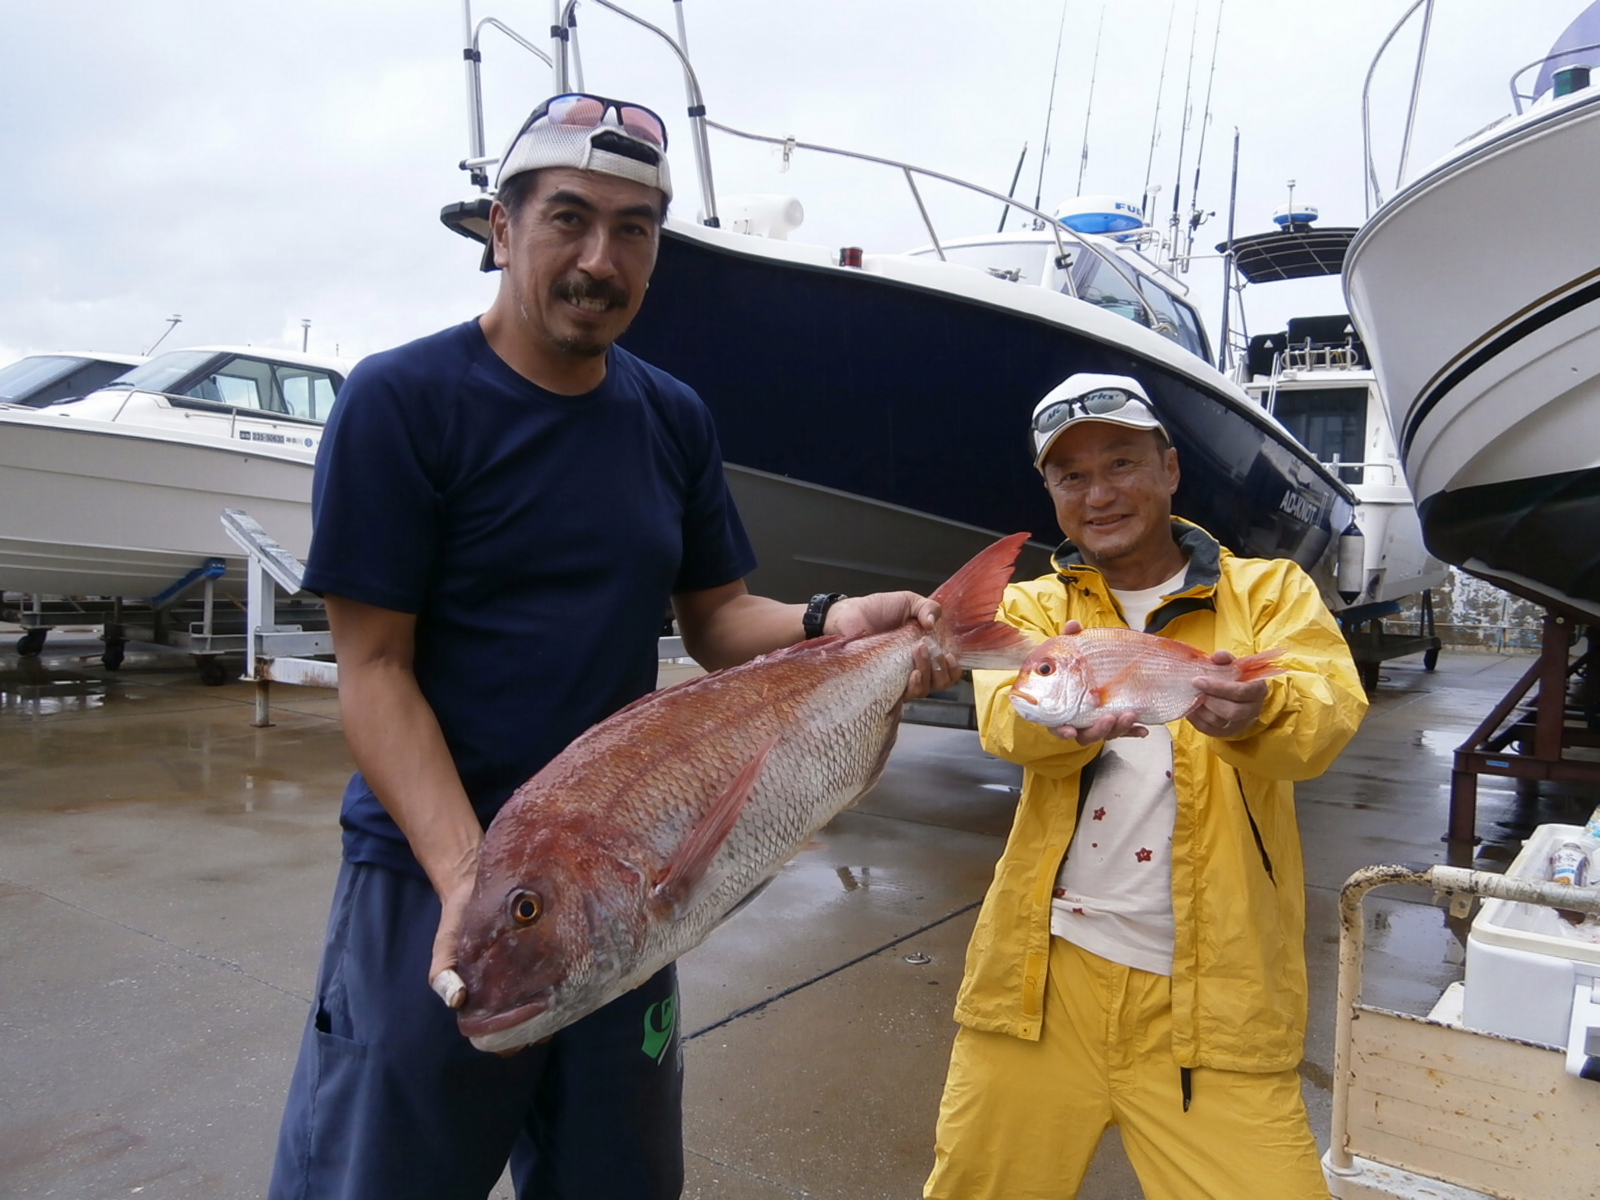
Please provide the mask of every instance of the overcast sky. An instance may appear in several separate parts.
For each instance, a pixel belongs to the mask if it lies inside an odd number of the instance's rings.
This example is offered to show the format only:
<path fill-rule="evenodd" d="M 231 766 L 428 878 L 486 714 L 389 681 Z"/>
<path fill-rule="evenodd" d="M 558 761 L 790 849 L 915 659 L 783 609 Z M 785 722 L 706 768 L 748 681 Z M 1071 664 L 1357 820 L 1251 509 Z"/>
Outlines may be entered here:
<path fill-rule="evenodd" d="M 177 313 L 184 319 L 161 348 L 216 342 L 298 347 L 308 318 L 312 351 L 356 357 L 482 312 L 496 284 L 476 270 L 477 250 L 438 223 L 439 207 L 470 192 L 457 162 L 468 153 L 462 5 L 456 0 L 137 0 L 0 1 L 0 362 L 48 349 L 145 350 Z M 1202 208 L 1216 211 L 1196 245 L 1210 247 L 1224 235 L 1232 130 L 1242 133 L 1238 232 L 1262 231 L 1296 179 L 1296 199 L 1318 205 L 1327 225 L 1362 222 L 1360 92 L 1370 59 L 1405 0 L 1223 0 L 1209 128 L 1202 121 L 1219 0 L 1069 0 L 1042 193 L 1047 209 L 1076 191 L 1097 28 L 1105 12 L 1082 190 L 1140 196 L 1160 90 L 1154 176 L 1159 218 L 1169 215 L 1180 140 L 1185 140 L 1181 191 L 1188 196 L 1203 128 Z M 1061 0 L 684 0 L 690 47 L 712 117 L 746 129 L 898 157 L 1005 191 L 1024 142 L 1030 145 L 1018 194 L 1031 200 L 1037 187 Z M 1412 163 L 1418 167 L 1511 108 L 1506 82 L 1514 69 L 1542 55 L 1583 5 L 1572 0 L 1439 0 Z M 711 134 L 717 192 L 785 192 L 800 197 L 808 218 L 793 240 L 901 251 L 927 240 L 899 174 L 801 153 L 786 173 L 776 152 Z M 677 216 L 692 219 L 699 204 L 679 73 L 666 48 L 592 2 L 578 7 L 586 88 L 646 103 L 670 118 Z M 548 69 L 494 31 L 483 34 L 487 126 L 492 153 L 550 88 Z M 1374 110 L 1380 166 L 1392 184 L 1416 35 L 1399 37 L 1376 80 Z M 1326 283 L 1249 289 L 1248 310 L 1255 332 L 1278 328 L 1286 314 L 1340 310 L 1337 287 Z M 994 230 L 996 205 L 932 184 L 925 193 L 942 237 Z M 496 16 L 538 42 L 551 19 L 546 1 L 476 2 L 473 17 Z M 1189 276 L 1214 335 L 1221 285 L 1213 263 Z M 670 0 L 632 0 L 631 11 L 671 29 Z M 1196 28 L 1188 134 L 1181 133 L 1192 28 Z M 708 335 L 736 327 L 736 314 L 706 313 Z"/>

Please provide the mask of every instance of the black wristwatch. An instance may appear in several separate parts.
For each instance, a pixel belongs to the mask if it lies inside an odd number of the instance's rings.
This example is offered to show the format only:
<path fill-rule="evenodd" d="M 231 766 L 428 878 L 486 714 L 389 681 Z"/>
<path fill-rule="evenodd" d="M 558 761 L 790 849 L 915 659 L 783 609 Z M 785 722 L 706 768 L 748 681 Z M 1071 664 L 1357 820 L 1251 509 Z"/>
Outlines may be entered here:
<path fill-rule="evenodd" d="M 802 618 L 803 629 L 807 640 L 823 636 L 826 614 L 834 603 L 847 597 L 841 593 L 817 593 L 811 599 Z"/>

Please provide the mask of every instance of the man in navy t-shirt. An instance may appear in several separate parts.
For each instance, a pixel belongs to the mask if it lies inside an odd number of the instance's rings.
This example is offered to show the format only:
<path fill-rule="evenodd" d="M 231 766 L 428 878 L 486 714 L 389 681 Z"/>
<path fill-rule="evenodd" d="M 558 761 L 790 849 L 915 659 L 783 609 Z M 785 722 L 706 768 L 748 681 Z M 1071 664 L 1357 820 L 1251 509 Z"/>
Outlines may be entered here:
<path fill-rule="evenodd" d="M 342 805 L 344 851 L 316 994 L 286 1105 L 270 1198 L 484 1198 L 510 1159 L 519 1197 L 636 1200 L 676 1197 L 682 1188 L 681 1081 L 673 968 L 547 1041 L 508 1058 L 477 1052 L 459 1033 L 451 1008 L 465 1000 L 452 966 L 484 828 L 511 793 L 585 729 L 654 688 L 659 628 L 670 599 L 688 650 L 707 668 L 722 668 L 798 640 L 823 620 L 828 633 L 861 634 L 934 618 L 932 603 L 903 592 L 798 607 L 748 595 L 742 581 L 756 561 L 726 486 L 712 418 L 692 389 L 614 346 L 644 299 L 671 190 L 662 122 L 645 108 L 589 96 L 560 96 L 540 105 L 511 142 L 500 168 L 489 249 L 502 274 L 498 298 L 481 318 L 362 361 L 343 388 L 316 465 L 314 538 L 304 582 L 325 597 L 340 667 L 341 718 L 357 766 Z M 954 682 L 948 663 L 921 659 L 907 684 L 912 696 Z"/>

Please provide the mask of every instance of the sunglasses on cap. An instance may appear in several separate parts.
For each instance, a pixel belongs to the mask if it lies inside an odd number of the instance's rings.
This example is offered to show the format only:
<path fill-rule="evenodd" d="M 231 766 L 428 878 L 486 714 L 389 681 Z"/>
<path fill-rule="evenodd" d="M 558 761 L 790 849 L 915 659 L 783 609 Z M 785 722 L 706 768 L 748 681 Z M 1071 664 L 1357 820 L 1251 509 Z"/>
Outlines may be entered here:
<path fill-rule="evenodd" d="M 1077 397 L 1059 401 L 1042 410 L 1033 419 L 1033 430 L 1038 437 L 1048 436 L 1070 420 L 1086 416 L 1102 416 L 1117 412 L 1131 403 L 1150 410 L 1141 398 L 1120 388 L 1100 388 Z"/>
<path fill-rule="evenodd" d="M 557 126 L 590 130 L 603 125 L 607 113 L 614 112 L 622 131 L 663 151 L 667 149 L 667 132 L 662 118 L 651 110 L 642 106 L 586 93 L 569 93 L 550 98 L 536 108 L 519 131 L 519 136 L 542 121 Z"/>

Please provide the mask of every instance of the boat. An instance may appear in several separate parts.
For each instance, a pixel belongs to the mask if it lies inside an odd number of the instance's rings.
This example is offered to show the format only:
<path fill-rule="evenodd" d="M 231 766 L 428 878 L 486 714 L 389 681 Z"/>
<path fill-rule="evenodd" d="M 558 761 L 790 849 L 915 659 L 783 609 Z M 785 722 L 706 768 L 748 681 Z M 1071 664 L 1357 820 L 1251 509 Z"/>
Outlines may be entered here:
<path fill-rule="evenodd" d="M 304 558 L 310 539 L 311 475 L 324 424 L 351 365 L 343 360 L 252 347 L 204 346 L 162 353 L 81 399 L 40 408 L 0 407 L 0 492 L 8 498 L 0 517 L 0 590 L 33 596 L 110 597 L 157 602 L 204 576 L 223 594 L 244 594 L 243 556 L 225 533 L 219 515 L 227 507 L 249 510 L 292 553 Z"/>
<path fill-rule="evenodd" d="M 1082 371 L 1134 375 L 1146 386 L 1181 455 L 1183 479 L 1174 507 L 1240 554 L 1294 558 L 1334 597 L 1332 551 L 1353 510 L 1354 495 L 1275 419 L 1211 364 L 1205 336 L 1179 282 L 1134 262 L 1115 210 L 1098 215 L 1105 233 L 1084 232 L 1094 213 L 1045 213 L 994 191 L 910 163 L 736 129 L 706 120 L 699 84 L 680 42 L 607 0 L 598 6 L 655 32 L 684 63 L 703 210 L 698 221 L 667 220 L 649 299 L 620 344 L 696 388 L 716 418 L 730 484 L 761 560 L 750 586 L 763 594 L 796 601 L 818 591 L 925 590 L 997 534 L 1027 529 L 1035 535 L 1018 571 L 1044 573 L 1057 536 L 1053 509 L 1023 447 L 1032 407 L 1067 375 Z M 788 237 L 804 213 L 793 196 L 716 197 L 707 148 L 707 128 L 798 152 L 840 154 L 902 172 L 930 235 L 927 249 L 905 254 L 805 245 Z M 941 240 L 922 200 L 917 179 L 965 186 L 1033 219 L 1034 228 L 980 238 Z M 484 152 L 479 35 L 493 17 L 474 24 L 467 4 L 471 155 L 463 161 L 478 191 L 440 213 L 448 228 L 481 241 L 486 238 L 491 157 Z M 568 92 L 569 7 L 556 2 L 550 55 L 518 39 L 554 67 L 553 92 Z M 708 327 L 708 310 L 726 318 Z"/>
<path fill-rule="evenodd" d="M 1278 419 L 1352 490 L 1357 502 L 1353 519 L 1360 534 L 1360 564 L 1347 569 L 1337 609 L 1346 626 L 1397 611 L 1399 601 L 1445 584 L 1449 568 L 1426 550 L 1414 499 L 1405 478 L 1389 415 L 1365 346 L 1347 313 L 1289 318 L 1284 330 L 1252 336 L 1240 329 L 1237 361 L 1231 373 L 1252 397 Z M 1238 278 L 1237 288 L 1340 275 L 1355 227 L 1318 227 L 1315 207 L 1302 205 L 1278 211 L 1272 231 L 1227 240 L 1217 246 Z"/>
<path fill-rule="evenodd" d="M 132 368 L 146 362 L 146 357 L 93 351 L 68 351 L 26 356 L 0 369 L 0 405 L 39 407 L 81 397 L 108 384 Z"/>
<path fill-rule="evenodd" d="M 1590 206 L 1600 160 L 1600 88 L 1591 84 L 1589 64 L 1600 62 L 1600 3 L 1586 8 L 1547 55 L 1512 76 L 1513 113 L 1475 134 L 1411 179 L 1406 176 L 1416 84 L 1394 194 L 1384 200 L 1370 151 L 1367 162 L 1369 192 L 1378 207 L 1349 245 L 1344 277 L 1346 297 L 1390 410 L 1427 545 L 1440 558 L 1505 589 L 1587 623 L 1600 616 L 1600 237 Z M 1522 94 L 1520 80 L 1537 70 L 1531 94 Z M 1423 48 L 1433 3 L 1426 0 Z"/>

